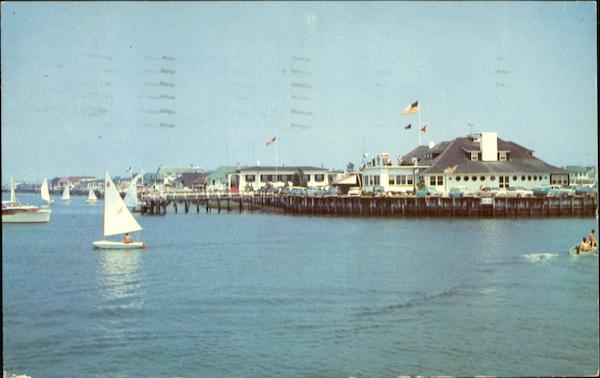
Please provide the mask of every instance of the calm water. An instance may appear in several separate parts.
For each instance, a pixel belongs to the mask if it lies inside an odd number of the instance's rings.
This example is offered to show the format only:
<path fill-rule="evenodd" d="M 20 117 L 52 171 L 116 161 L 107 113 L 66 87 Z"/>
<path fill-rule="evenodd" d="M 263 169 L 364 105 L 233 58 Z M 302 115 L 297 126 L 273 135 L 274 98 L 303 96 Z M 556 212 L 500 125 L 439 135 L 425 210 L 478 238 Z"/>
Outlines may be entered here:
<path fill-rule="evenodd" d="M 92 249 L 91 242 L 102 237 L 102 205 L 85 205 L 83 197 L 75 197 L 67 207 L 56 197 L 51 222 L 45 225 L 2 225 L 3 345 L 4 370 L 9 374 L 26 374 L 34 377 L 143 376 L 178 377 L 269 376 L 319 376 L 476 375 L 593 375 L 598 367 L 598 256 L 570 257 L 568 248 L 595 225 L 595 219 L 547 219 L 471 220 L 328 218 L 251 214 L 181 213 L 158 217 L 139 217 L 149 250 L 132 252 L 102 252 Z M 34 197 L 20 194 L 22 200 L 36 202 Z"/>

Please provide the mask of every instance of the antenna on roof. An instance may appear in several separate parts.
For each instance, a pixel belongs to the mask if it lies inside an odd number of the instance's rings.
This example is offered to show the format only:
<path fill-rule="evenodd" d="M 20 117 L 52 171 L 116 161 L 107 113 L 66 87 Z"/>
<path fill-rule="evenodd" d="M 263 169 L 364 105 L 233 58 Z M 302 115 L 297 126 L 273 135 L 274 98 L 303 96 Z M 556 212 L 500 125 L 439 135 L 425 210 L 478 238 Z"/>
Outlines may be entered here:
<path fill-rule="evenodd" d="M 466 124 L 470 127 L 470 134 L 472 137 L 473 133 L 473 126 L 474 126 L 473 124 L 469 122 L 469 123 Z"/>

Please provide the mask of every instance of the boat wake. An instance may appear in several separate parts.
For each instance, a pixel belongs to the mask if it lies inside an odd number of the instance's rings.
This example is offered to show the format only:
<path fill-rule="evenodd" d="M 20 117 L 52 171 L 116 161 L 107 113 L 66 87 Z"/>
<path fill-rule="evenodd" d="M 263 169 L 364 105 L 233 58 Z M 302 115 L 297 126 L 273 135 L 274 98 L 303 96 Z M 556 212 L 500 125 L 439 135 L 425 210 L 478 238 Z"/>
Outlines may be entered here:
<path fill-rule="evenodd" d="M 530 262 L 536 263 L 539 262 L 547 262 L 552 259 L 559 255 L 558 253 L 551 253 L 545 252 L 547 253 L 535 253 L 527 254 L 523 255 L 524 258 Z"/>

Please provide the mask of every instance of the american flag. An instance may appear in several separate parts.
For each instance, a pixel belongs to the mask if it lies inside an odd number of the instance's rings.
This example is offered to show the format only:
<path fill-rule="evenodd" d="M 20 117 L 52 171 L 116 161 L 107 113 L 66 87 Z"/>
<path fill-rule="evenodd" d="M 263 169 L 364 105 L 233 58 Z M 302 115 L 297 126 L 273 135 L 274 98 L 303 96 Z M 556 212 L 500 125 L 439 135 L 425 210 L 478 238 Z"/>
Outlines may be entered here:
<path fill-rule="evenodd" d="M 276 137 L 274 137 L 266 142 L 266 146 L 269 146 L 276 143 Z"/>

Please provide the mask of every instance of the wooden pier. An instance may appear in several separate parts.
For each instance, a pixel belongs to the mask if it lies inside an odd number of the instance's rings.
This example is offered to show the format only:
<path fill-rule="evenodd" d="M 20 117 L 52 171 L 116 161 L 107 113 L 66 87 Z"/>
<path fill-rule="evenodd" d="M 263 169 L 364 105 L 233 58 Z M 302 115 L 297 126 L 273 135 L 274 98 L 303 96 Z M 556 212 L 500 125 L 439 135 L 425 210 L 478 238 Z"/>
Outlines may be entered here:
<path fill-rule="evenodd" d="M 559 198 L 549 197 L 499 198 L 490 199 L 474 197 L 455 198 L 449 197 L 382 197 L 378 198 L 365 196 L 355 197 L 344 196 L 328 197 L 304 197 L 261 195 L 228 195 L 224 196 L 201 194 L 170 194 L 159 197 L 146 196 L 141 199 L 141 213 L 145 215 L 166 215 L 168 207 L 172 207 L 175 213 L 182 211 L 186 213 L 217 212 L 236 213 L 261 211 L 329 216 L 382 216 L 386 217 L 417 216 L 449 217 L 593 217 L 597 215 L 598 202 L 596 196 L 579 196 Z"/>

